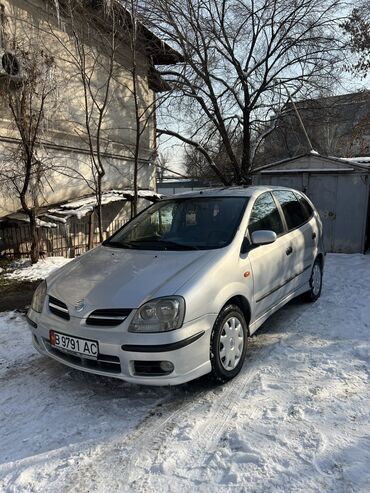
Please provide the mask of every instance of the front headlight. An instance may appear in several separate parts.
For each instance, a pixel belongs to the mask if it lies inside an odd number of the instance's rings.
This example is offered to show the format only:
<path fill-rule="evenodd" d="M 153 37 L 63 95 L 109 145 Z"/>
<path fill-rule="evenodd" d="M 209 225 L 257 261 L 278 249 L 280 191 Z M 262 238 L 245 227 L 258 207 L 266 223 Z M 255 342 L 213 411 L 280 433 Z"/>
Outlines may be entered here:
<path fill-rule="evenodd" d="M 46 295 L 47 287 L 46 281 L 42 281 L 38 286 L 35 291 L 32 299 L 31 306 L 32 310 L 37 311 L 35 312 L 41 313 L 42 311 Z"/>
<path fill-rule="evenodd" d="M 142 305 L 137 311 L 129 327 L 129 332 L 145 332 L 149 333 L 154 332 L 161 332 L 170 331 L 181 327 L 185 316 L 185 300 L 179 296 L 170 296 L 152 300 Z"/>

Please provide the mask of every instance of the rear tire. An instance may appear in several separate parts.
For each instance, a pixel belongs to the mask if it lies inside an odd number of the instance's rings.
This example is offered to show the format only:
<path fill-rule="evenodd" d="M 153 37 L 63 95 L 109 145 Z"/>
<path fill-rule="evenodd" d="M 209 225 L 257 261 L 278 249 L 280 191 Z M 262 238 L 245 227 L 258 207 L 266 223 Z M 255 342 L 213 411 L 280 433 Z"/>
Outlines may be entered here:
<path fill-rule="evenodd" d="M 310 302 L 314 302 L 320 297 L 322 289 L 322 283 L 323 271 L 321 262 L 317 259 L 316 259 L 313 266 L 309 283 L 311 289 L 304 294 L 306 301 Z"/>
<path fill-rule="evenodd" d="M 243 365 L 247 348 L 247 342 L 248 332 L 245 318 L 240 308 L 235 305 L 227 305 L 222 309 L 215 322 L 212 332 L 211 337 L 210 358 L 212 366 L 212 376 L 218 383 L 223 383 L 235 377 L 240 371 Z"/>

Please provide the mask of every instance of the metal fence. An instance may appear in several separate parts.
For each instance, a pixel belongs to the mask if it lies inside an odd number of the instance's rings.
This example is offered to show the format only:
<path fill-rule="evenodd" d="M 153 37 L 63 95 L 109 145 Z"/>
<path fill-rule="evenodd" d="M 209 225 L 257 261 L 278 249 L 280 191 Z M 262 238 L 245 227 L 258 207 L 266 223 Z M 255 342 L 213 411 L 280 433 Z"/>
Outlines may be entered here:
<path fill-rule="evenodd" d="M 98 230 L 87 221 L 82 222 L 75 222 L 71 224 L 59 224 L 53 227 L 41 227 L 39 231 L 41 251 L 41 256 L 62 256 L 72 258 L 82 254 L 100 243 Z M 0 228 L 1 250 L 0 254 L 8 258 L 12 259 L 16 258 L 29 257 L 31 244 L 30 230 L 29 225 L 23 225 Z M 124 225 L 125 221 L 120 220 L 107 223 L 103 223 L 103 238 L 105 239 Z"/>

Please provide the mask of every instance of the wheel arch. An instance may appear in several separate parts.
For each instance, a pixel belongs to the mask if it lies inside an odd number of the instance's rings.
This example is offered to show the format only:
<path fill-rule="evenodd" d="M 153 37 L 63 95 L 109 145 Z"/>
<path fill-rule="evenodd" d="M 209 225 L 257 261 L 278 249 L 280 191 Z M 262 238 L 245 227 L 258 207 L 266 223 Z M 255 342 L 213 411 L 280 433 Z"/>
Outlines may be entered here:
<path fill-rule="evenodd" d="M 319 261 L 322 269 L 324 268 L 324 256 L 322 252 L 321 252 L 317 254 L 315 261 Z"/>
<path fill-rule="evenodd" d="M 247 325 L 248 335 L 250 335 L 249 332 L 249 325 L 251 318 L 251 308 L 249 303 L 246 297 L 242 295 L 236 295 L 232 297 L 223 305 L 222 309 L 231 304 L 236 305 L 242 312 L 245 318 L 246 323 Z"/>

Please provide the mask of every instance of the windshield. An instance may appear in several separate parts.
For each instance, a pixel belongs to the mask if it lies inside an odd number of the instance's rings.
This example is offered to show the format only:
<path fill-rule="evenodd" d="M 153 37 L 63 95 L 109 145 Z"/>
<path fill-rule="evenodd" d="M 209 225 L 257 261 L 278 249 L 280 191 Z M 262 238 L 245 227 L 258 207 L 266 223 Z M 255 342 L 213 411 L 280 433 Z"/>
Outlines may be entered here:
<path fill-rule="evenodd" d="M 103 245 L 120 248 L 128 248 L 148 250 L 192 250 L 221 248 L 230 243 L 234 237 L 248 201 L 248 197 L 227 197 L 197 198 L 191 197 L 160 201 L 147 209 L 103 243 Z"/>

